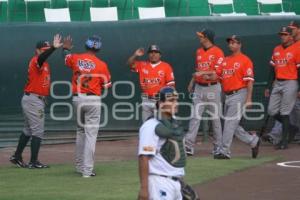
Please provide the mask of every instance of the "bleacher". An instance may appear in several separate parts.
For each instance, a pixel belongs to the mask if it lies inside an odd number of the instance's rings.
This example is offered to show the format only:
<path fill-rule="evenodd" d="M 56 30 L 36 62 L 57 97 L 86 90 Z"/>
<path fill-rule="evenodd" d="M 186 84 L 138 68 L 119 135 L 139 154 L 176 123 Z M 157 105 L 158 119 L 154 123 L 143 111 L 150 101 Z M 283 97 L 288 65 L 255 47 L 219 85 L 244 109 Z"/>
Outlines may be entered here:
<path fill-rule="evenodd" d="M 247 15 L 258 15 L 268 13 L 294 12 L 296 14 L 300 14 L 300 0 L 283 0 L 283 7 L 279 4 L 275 5 L 264 5 L 258 8 L 258 0 L 233 0 L 233 5 L 219 5 L 209 6 L 208 2 L 213 0 L 174 0 L 170 1 L 166 0 L 0 0 L 1 11 L 0 18 L 1 22 L 45 22 L 44 8 L 50 8 L 54 9 L 61 8 L 69 8 L 70 16 L 71 21 L 91 21 L 90 12 L 90 7 L 94 7 L 98 8 L 105 7 L 117 7 L 118 19 L 119 20 L 139 19 L 138 7 L 164 7 L 166 17 L 187 16 L 207 16 L 218 13 L 232 13 L 233 11 L 236 13 L 244 13 Z M 228 0 L 217 0 L 217 2 L 223 1 L 228 2 Z M 275 1 L 279 1 L 277 0 L 268 0 L 268 2 Z"/>

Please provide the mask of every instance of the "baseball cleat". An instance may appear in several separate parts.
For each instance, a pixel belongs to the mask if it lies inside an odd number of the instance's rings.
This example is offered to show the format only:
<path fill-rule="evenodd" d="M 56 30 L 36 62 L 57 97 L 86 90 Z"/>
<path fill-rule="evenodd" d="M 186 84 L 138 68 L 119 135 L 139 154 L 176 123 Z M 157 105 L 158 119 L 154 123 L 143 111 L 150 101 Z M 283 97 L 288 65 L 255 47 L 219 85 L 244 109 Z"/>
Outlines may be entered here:
<path fill-rule="evenodd" d="M 94 177 L 97 175 L 95 174 L 97 173 L 93 172 L 89 175 L 82 175 L 83 178 L 87 178 Z"/>
<path fill-rule="evenodd" d="M 31 162 L 28 164 L 28 168 L 30 169 L 34 169 L 37 168 L 38 169 L 49 168 L 49 166 L 45 164 L 40 163 L 42 162 L 36 161 L 35 162 Z"/>
<path fill-rule="evenodd" d="M 252 158 L 257 158 L 257 156 L 259 152 L 260 141 L 259 139 L 255 147 L 253 148 L 251 148 L 252 156 Z"/>
<path fill-rule="evenodd" d="M 193 156 L 194 154 L 194 149 L 186 146 L 185 149 L 187 156 Z"/>
<path fill-rule="evenodd" d="M 19 158 L 14 155 L 10 157 L 9 161 L 13 164 L 14 164 L 19 167 L 22 168 L 26 168 L 27 166 L 23 161 L 23 159 L 21 158 Z"/>
<path fill-rule="evenodd" d="M 219 154 L 214 155 L 214 159 L 230 159 L 230 157 L 221 153 Z"/>

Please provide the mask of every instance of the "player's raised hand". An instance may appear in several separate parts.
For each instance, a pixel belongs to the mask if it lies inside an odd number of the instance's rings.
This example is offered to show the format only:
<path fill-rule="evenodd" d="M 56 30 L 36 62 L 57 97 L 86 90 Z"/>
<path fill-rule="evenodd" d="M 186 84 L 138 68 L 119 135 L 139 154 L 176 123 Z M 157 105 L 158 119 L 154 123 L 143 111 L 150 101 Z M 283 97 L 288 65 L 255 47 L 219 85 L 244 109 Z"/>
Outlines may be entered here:
<path fill-rule="evenodd" d="M 61 48 L 59 47 L 63 46 L 62 39 L 61 35 L 57 34 L 54 36 L 53 43 L 53 47 L 56 48 Z"/>
<path fill-rule="evenodd" d="M 64 39 L 63 44 L 63 48 L 66 49 L 71 50 L 73 48 L 72 39 L 70 35 L 69 35 L 65 38 Z"/>
<path fill-rule="evenodd" d="M 144 48 L 139 48 L 135 51 L 134 55 L 139 57 L 144 55 L 145 53 Z"/>

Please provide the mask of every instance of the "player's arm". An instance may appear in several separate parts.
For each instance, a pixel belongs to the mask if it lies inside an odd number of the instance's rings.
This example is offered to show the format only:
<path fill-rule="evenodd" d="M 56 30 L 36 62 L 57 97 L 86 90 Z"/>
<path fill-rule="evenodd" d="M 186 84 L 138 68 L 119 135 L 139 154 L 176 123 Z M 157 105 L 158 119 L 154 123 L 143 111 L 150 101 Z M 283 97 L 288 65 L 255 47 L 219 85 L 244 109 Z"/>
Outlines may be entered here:
<path fill-rule="evenodd" d="M 252 103 L 253 86 L 254 81 L 249 80 L 247 83 L 247 94 L 246 101 L 245 103 L 247 107 L 250 107 Z"/>
<path fill-rule="evenodd" d="M 107 89 L 111 87 L 112 86 L 111 77 L 110 73 L 106 64 L 105 65 L 103 68 L 103 72 L 102 76 L 103 74 L 102 83 L 103 83 L 102 86 L 104 89 Z"/>
<path fill-rule="evenodd" d="M 188 88 L 188 90 L 191 94 L 193 91 L 194 86 L 195 80 L 194 82 L 194 77 L 193 75 L 189 83 Z"/>
<path fill-rule="evenodd" d="M 144 55 L 144 49 L 142 48 L 138 48 L 134 53 L 132 56 L 130 56 L 127 62 L 127 64 L 131 67 L 129 68 L 134 69 L 136 68 L 135 63 L 135 62 L 138 56 L 139 57 L 140 57 Z"/>
<path fill-rule="evenodd" d="M 40 67 L 41 68 L 43 64 L 52 53 L 58 48 L 62 46 L 61 40 L 61 36 L 58 34 L 57 34 L 54 36 L 53 43 L 50 48 L 46 50 L 38 56 L 37 63 L 38 63 L 38 67 Z"/>
<path fill-rule="evenodd" d="M 140 185 L 140 189 L 139 193 L 138 200 L 148 200 L 149 198 L 148 184 L 149 172 L 149 161 L 151 158 L 151 156 L 147 155 L 140 155 L 139 158 L 139 169 Z"/>
<path fill-rule="evenodd" d="M 171 66 L 169 64 L 168 67 L 167 66 L 165 75 L 166 85 L 168 86 L 175 87 L 175 79 L 173 70 Z"/>
<path fill-rule="evenodd" d="M 63 56 L 65 59 L 65 64 L 70 67 L 72 66 L 72 58 L 71 49 L 73 48 L 73 44 L 72 39 L 70 35 L 68 35 L 65 39 L 64 37 L 63 46 Z"/>

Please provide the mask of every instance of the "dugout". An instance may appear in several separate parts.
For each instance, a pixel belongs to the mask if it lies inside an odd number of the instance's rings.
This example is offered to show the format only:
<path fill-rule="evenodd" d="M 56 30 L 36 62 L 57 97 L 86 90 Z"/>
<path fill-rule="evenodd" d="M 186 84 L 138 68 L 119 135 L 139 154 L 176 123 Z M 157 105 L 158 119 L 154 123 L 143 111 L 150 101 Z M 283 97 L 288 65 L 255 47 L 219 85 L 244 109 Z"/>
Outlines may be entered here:
<path fill-rule="evenodd" d="M 151 44 L 158 44 L 162 51 L 162 59 L 170 63 L 174 69 L 177 89 L 182 95 L 180 101 L 185 102 L 190 102 L 186 89 L 193 70 L 195 55 L 195 51 L 198 47 L 199 43 L 195 33 L 205 27 L 213 29 L 216 34 L 216 44 L 222 48 L 227 55 L 225 38 L 232 34 L 241 35 L 243 42 L 243 51 L 254 61 L 256 85 L 254 91 L 254 100 L 265 103 L 263 96 L 264 83 L 267 79 L 269 68 L 268 62 L 273 48 L 280 42 L 277 33 L 281 26 L 286 25 L 292 20 L 300 20 L 300 16 L 272 17 L 253 16 L 240 18 L 201 17 L 169 18 L 161 20 L 136 20 L 113 22 L 92 22 L 52 23 L 4 23 L 0 24 L 1 40 L 1 52 L 0 57 L 2 69 L 0 75 L 0 143 L 7 141 L 6 138 L 14 138 L 22 130 L 23 122 L 20 103 L 23 93 L 23 89 L 27 76 L 27 69 L 29 60 L 33 55 L 36 41 L 43 39 L 51 40 L 55 33 L 60 33 L 65 36 L 71 33 L 74 43 L 73 52 L 82 52 L 85 39 L 91 35 L 96 34 L 101 35 L 103 46 L 99 54 L 102 59 L 107 62 L 112 75 L 112 80 L 115 84 L 103 100 L 105 105 L 102 115 L 102 123 L 106 125 L 100 131 L 118 131 L 121 135 L 123 131 L 137 130 L 141 122 L 135 118 L 140 100 L 137 74 L 131 72 L 126 64 L 127 58 L 140 46 L 147 48 Z M 53 135 L 59 132 L 70 133 L 74 136 L 75 124 L 74 120 L 71 116 L 71 97 L 69 93 L 69 83 L 71 79 L 71 70 L 64 66 L 64 60 L 60 49 L 50 57 L 49 61 L 51 68 L 54 95 L 48 101 L 46 120 L 46 131 Z M 263 121 L 253 121 L 245 124 L 248 129 L 258 129 Z M 179 116 L 189 116 L 188 107 L 184 106 L 180 108 Z M 127 120 L 115 120 L 111 108 L 117 108 L 117 116 Z"/>

